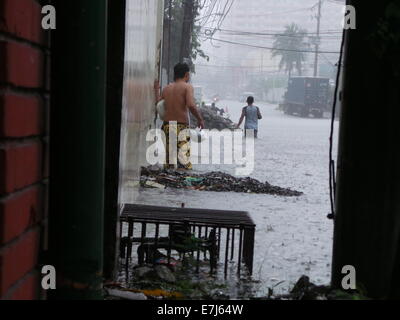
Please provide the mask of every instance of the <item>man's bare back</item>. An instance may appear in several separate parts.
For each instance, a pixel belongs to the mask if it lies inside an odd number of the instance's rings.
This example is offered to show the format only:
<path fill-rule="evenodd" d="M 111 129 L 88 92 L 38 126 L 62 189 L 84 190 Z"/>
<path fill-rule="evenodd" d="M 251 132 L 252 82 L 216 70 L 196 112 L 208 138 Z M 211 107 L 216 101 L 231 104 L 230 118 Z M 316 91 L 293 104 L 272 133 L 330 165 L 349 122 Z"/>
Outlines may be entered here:
<path fill-rule="evenodd" d="M 196 106 L 194 98 L 194 91 L 193 87 L 189 84 L 182 80 L 179 80 L 169 85 L 163 90 L 162 97 L 165 101 L 165 109 L 164 122 L 170 122 L 175 121 L 179 123 L 185 124 L 189 124 L 189 111 L 195 116 L 198 121 L 199 126 L 203 126 L 203 121 L 201 116 Z"/>

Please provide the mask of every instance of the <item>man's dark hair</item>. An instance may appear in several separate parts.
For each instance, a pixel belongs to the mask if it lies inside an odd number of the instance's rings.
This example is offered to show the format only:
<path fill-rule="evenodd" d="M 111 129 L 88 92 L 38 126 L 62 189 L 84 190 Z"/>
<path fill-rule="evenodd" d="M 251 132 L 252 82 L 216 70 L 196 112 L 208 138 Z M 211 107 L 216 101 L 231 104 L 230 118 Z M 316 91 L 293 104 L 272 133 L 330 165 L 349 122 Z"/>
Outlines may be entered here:
<path fill-rule="evenodd" d="M 190 68 L 189 68 L 188 64 L 184 63 L 178 63 L 174 68 L 174 80 L 180 79 L 184 78 L 187 72 L 190 72 Z"/>
<path fill-rule="evenodd" d="M 247 103 L 250 104 L 250 105 L 254 103 L 254 97 L 250 96 L 247 98 Z"/>

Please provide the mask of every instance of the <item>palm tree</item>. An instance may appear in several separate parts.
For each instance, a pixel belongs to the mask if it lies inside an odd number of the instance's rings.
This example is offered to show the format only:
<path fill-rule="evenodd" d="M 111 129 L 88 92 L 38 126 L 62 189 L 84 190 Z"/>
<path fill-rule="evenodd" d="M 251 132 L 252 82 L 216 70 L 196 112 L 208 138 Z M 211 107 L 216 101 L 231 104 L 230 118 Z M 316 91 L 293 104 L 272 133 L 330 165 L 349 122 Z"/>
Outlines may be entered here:
<path fill-rule="evenodd" d="M 306 54 L 302 51 L 307 51 L 310 45 L 306 43 L 305 40 L 307 36 L 307 30 L 300 28 L 297 24 L 293 23 L 286 26 L 285 31 L 280 34 L 275 35 L 275 39 L 272 52 L 272 57 L 280 56 L 281 58 L 279 65 L 279 70 L 285 69 L 285 72 L 289 74 L 290 78 L 293 70 L 293 68 L 297 70 L 299 76 L 302 76 L 303 63 L 306 59 Z"/>

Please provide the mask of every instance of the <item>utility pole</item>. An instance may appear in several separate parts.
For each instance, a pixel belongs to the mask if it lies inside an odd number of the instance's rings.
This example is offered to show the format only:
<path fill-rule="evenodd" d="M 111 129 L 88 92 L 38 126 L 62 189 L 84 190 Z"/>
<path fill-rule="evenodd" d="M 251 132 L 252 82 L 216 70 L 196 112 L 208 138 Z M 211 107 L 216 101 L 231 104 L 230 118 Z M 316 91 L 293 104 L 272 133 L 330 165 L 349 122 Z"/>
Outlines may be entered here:
<path fill-rule="evenodd" d="M 194 25 L 194 9 L 195 5 L 194 4 L 195 0 L 184 0 L 184 14 L 182 32 L 181 42 L 180 55 L 180 62 L 184 62 L 184 58 L 189 59 L 190 58 L 192 33 Z"/>
<path fill-rule="evenodd" d="M 169 85 L 171 78 L 171 41 L 172 21 L 172 0 L 169 0 L 168 9 L 168 17 L 169 15 L 168 24 L 168 44 L 167 71 L 167 82 Z"/>
<path fill-rule="evenodd" d="M 318 6 L 317 25 L 317 35 L 315 41 L 315 52 L 314 71 L 314 77 L 317 77 L 318 75 L 318 69 L 319 57 L 320 39 L 320 28 L 321 16 L 321 12 L 322 0 L 319 0 Z"/>
<path fill-rule="evenodd" d="M 261 73 L 263 76 L 264 66 L 264 55 L 262 50 L 261 52 Z"/>

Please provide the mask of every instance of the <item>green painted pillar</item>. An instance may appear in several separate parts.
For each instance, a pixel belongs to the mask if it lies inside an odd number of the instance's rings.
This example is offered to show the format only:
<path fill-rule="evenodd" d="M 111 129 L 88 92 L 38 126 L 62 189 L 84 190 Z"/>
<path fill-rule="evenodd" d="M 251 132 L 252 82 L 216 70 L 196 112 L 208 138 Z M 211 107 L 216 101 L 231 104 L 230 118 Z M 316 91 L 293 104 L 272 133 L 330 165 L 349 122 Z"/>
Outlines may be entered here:
<path fill-rule="evenodd" d="M 374 2 L 352 0 L 347 2 L 355 7 L 357 15 L 357 29 L 347 31 L 344 65 L 341 120 L 338 163 L 338 170 L 332 276 L 332 283 L 335 288 L 342 289 L 342 281 L 346 274 L 342 273 L 343 267 L 350 265 L 355 267 L 358 288 L 369 297 L 379 299 L 400 299 L 400 151 L 399 147 L 400 131 L 397 114 L 400 103 L 400 65 L 399 60 L 400 44 L 398 40 L 400 20 L 398 14 L 400 6 L 398 1 L 385 0 Z"/>
<path fill-rule="evenodd" d="M 120 147 L 121 135 L 122 109 L 123 85 L 124 76 L 125 48 L 126 0 L 114 0 L 108 2 L 108 46 L 107 59 L 108 63 L 107 70 L 107 98 L 106 121 L 106 145 L 105 184 L 105 197 L 104 201 L 105 205 L 104 236 L 104 277 L 108 280 L 115 280 L 119 240 L 119 209 L 118 202 L 119 180 Z"/>
<path fill-rule="evenodd" d="M 49 224 L 49 264 L 56 266 L 57 276 L 57 289 L 49 292 L 49 297 L 55 299 L 101 299 L 103 278 L 103 245 L 105 146 L 105 124 L 107 17 L 107 0 L 53 0 L 57 15 L 57 29 L 52 32 L 52 43 L 51 52 L 52 58 L 51 124 L 50 189 Z"/>

